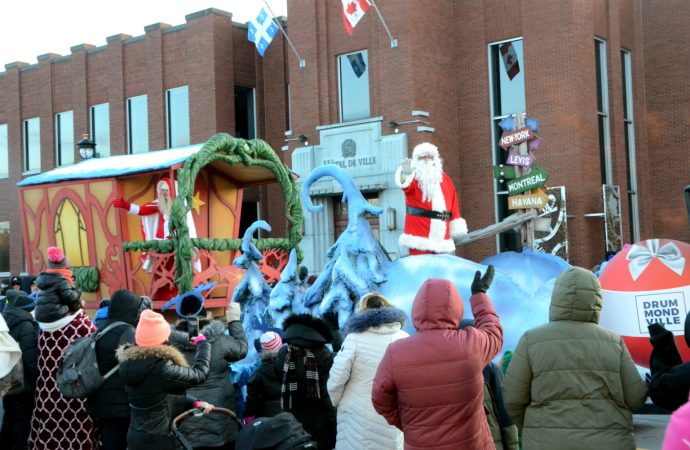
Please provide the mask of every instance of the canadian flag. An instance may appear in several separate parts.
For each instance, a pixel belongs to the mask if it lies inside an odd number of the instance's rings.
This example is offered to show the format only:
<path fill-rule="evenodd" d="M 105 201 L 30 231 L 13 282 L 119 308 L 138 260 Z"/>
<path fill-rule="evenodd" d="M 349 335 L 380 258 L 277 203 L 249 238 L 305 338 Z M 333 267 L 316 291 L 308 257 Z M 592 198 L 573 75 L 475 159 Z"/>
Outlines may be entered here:
<path fill-rule="evenodd" d="M 519 61 L 518 63 L 517 53 L 515 49 L 510 42 L 500 45 L 499 49 L 501 54 L 506 72 L 510 81 L 520 72 Z"/>
<path fill-rule="evenodd" d="M 342 13 L 345 26 L 349 35 L 352 36 L 355 27 L 370 7 L 370 2 L 367 0 L 342 0 Z"/>

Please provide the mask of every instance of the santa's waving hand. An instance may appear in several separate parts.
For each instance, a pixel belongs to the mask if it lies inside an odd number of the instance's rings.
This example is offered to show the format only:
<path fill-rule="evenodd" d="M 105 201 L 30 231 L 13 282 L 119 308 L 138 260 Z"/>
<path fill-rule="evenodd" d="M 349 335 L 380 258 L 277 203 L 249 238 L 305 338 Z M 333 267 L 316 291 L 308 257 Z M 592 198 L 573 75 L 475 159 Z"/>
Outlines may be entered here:
<path fill-rule="evenodd" d="M 454 239 L 464 236 L 467 232 L 466 222 L 460 215 L 459 204 L 455 187 L 451 179 L 443 170 L 437 147 L 429 143 L 421 143 L 414 148 L 412 160 L 404 159 L 395 174 L 395 181 L 405 194 L 406 211 L 404 232 L 399 239 L 399 246 L 408 248 L 410 255 L 430 253 L 453 253 L 455 249 Z"/>

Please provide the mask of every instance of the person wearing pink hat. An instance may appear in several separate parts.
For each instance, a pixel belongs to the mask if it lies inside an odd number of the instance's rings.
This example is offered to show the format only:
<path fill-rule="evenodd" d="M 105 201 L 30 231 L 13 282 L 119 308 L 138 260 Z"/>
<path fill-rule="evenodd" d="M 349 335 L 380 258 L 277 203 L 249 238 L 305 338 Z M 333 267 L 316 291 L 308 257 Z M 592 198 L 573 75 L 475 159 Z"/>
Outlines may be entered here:
<path fill-rule="evenodd" d="M 185 390 L 206 381 L 210 365 L 211 345 L 202 334 L 198 336 L 192 341 L 197 347 L 194 362 L 190 367 L 181 352 L 166 343 L 172 331 L 162 315 L 151 310 L 145 310 L 141 314 L 135 333 L 135 345 L 127 344 L 117 349 L 117 357 L 120 364 L 119 374 L 126 387 L 131 410 L 131 420 L 127 438 L 128 450 L 149 449 L 163 450 L 179 448 L 179 443 L 170 433 L 170 423 L 175 416 L 187 409 L 197 407 L 207 414 L 214 406 L 185 394 Z"/>
<path fill-rule="evenodd" d="M 675 411 L 672 415 L 666 430 L 662 448 L 662 450 L 690 450 L 690 397 L 687 403 Z"/>

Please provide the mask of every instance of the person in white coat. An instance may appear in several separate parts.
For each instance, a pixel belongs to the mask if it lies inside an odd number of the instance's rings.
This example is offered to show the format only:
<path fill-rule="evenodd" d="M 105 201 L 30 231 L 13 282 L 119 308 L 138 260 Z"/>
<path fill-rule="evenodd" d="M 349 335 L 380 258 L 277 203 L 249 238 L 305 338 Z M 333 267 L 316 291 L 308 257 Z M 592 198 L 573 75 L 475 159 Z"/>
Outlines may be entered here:
<path fill-rule="evenodd" d="M 327 387 L 332 403 L 337 409 L 337 425 L 336 450 L 358 450 L 403 449 L 404 444 L 402 432 L 393 426 L 387 424 L 384 418 L 375 411 L 371 399 L 372 385 L 378 366 L 390 342 L 409 336 L 403 329 L 407 319 L 404 312 L 394 307 L 380 294 L 371 293 L 361 297 L 359 311 L 349 319 L 344 328 L 347 335 L 330 371 Z"/>

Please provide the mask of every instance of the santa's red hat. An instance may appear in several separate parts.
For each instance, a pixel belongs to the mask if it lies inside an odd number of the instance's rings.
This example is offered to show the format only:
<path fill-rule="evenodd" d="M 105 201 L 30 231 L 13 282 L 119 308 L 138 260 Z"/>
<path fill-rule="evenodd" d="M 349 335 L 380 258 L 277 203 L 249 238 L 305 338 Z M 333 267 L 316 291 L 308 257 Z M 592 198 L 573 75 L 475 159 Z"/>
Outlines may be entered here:
<path fill-rule="evenodd" d="M 430 156 L 435 159 L 439 159 L 439 155 L 438 148 L 434 145 L 430 143 L 426 142 L 416 145 L 413 151 L 413 159 L 416 160 L 423 156 Z"/>
<path fill-rule="evenodd" d="M 168 177 L 164 177 L 159 180 L 156 184 L 156 194 L 158 191 L 158 189 L 161 182 L 165 182 L 168 186 L 171 197 L 172 197 L 174 192 L 173 187 L 172 181 Z"/>

